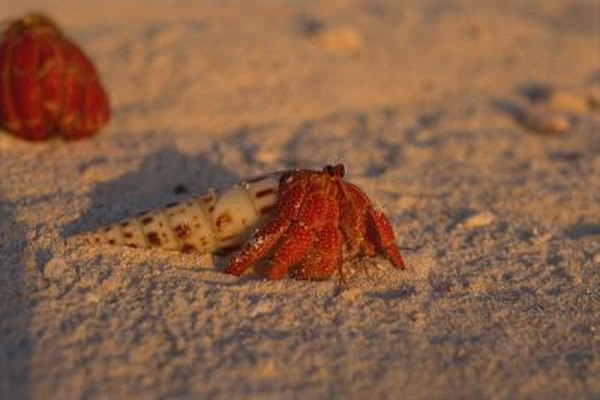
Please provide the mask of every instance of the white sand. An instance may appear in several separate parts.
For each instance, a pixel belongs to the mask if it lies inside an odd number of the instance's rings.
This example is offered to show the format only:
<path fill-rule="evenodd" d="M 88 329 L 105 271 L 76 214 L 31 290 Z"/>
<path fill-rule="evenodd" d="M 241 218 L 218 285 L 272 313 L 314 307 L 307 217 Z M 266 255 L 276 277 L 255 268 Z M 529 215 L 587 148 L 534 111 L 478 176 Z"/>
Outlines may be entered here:
<path fill-rule="evenodd" d="M 64 399 L 171 398 L 422 398 L 599 398 L 600 388 L 600 117 L 592 111 L 579 116 L 569 133 L 554 136 L 530 133 L 514 122 L 512 112 L 527 103 L 522 90 L 541 83 L 583 95 L 600 80 L 598 1 L 592 0 L 479 2 L 435 0 L 334 2 L 216 2 L 116 0 L 98 2 L 2 0 L 3 19 L 32 10 L 47 10 L 94 58 L 112 98 L 115 113 L 109 128 L 90 141 L 30 144 L 0 133 L 0 398 Z M 198 194 L 212 186 L 224 188 L 242 177 L 291 167 L 319 167 L 328 162 L 345 162 L 350 179 L 369 191 L 389 214 L 410 267 L 401 273 L 380 259 L 356 265 L 347 288 L 339 290 L 337 283 L 269 282 L 231 277 L 202 267 L 197 256 L 107 247 L 74 247 L 63 242 L 68 236 L 182 197 L 172 190 L 182 183 Z M 309 36 L 316 22 L 356 35 L 324 43 Z"/>

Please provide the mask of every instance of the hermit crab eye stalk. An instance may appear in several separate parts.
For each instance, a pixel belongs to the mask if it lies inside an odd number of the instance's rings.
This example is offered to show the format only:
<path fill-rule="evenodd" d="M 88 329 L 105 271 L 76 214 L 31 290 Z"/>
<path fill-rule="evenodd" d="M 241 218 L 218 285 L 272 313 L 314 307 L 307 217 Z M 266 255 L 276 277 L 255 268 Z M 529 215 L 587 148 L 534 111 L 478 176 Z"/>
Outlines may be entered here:
<path fill-rule="evenodd" d="M 324 167 L 323 171 L 331 176 L 336 177 L 342 178 L 344 176 L 345 172 L 345 168 L 343 164 L 338 164 L 334 166 L 332 165 L 328 165 Z"/>

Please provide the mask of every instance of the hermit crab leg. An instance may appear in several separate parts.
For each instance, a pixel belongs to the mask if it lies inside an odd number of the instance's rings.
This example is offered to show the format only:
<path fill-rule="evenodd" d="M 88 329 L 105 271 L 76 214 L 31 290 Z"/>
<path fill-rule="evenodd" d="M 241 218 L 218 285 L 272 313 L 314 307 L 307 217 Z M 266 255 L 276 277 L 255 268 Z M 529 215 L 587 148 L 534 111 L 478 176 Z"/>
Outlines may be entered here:
<path fill-rule="evenodd" d="M 288 231 L 282 242 L 276 251 L 272 262 L 265 276 L 269 279 L 281 279 L 287 276 L 288 270 L 302 260 L 310 250 L 313 244 L 313 233 L 310 228 L 303 224 L 294 224 Z"/>
<path fill-rule="evenodd" d="M 338 184 L 339 190 L 340 216 L 340 228 L 345 236 L 346 246 L 346 257 L 352 258 L 361 253 L 365 256 L 369 257 L 376 254 L 373 244 L 368 241 L 367 223 L 368 217 L 366 210 L 370 207 L 370 201 L 364 192 L 356 186 L 349 182 L 341 181 Z"/>
<path fill-rule="evenodd" d="M 229 264 L 223 272 L 235 275 L 240 275 L 256 262 L 268 253 L 286 231 L 291 224 L 292 220 L 296 219 L 303 201 L 305 192 L 305 186 L 303 182 L 292 182 L 290 176 L 284 174 L 280 179 L 291 186 L 282 196 L 281 192 L 276 211 L 276 217 L 262 229 L 238 252 L 233 256 Z"/>
<path fill-rule="evenodd" d="M 330 277 L 336 268 L 340 267 L 342 260 L 341 252 L 333 250 L 341 248 L 342 236 L 340 232 L 335 225 L 331 224 L 322 228 L 316 235 L 313 246 L 309 253 L 302 261 L 299 267 L 294 270 L 292 274 L 296 279 L 309 280 L 324 280 Z"/>
<path fill-rule="evenodd" d="M 324 224 L 330 225 L 326 221 L 337 221 L 339 214 L 338 207 L 334 197 L 330 194 L 319 191 L 311 192 L 311 185 L 308 185 L 307 190 L 310 194 L 304 196 L 302 207 L 296 220 L 293 220 L 290 227 L 275 253 L 272 263 L 267 272 L 267 279 L 281 279 L 288 275 L 288 271 L 304 259 L 311 250 L 313 246 L 316 231 L 318 232 Z"/>
<path fill-rule="evenodd" d="M 283 218 L 277 218 L 272 221 L 256 236 L 251 239 L 238 253 L 234 254 L 229 264 L 223 272 L 238 276 L 242 274 L 257 261 L 265 255 L 278 241 L 289 226 L 290 221 Z"/>
<path fill-rule="evenodd" d="M 405 263 L 394 241 L 394 233 L 391 224 L 383 212 L 372 207 L 369 207 L 369 214 L 374 225 L 376 233 L 378 237 L 378 244 L 384 252 L 385 255 L 395 268 L 401 269 L 405 269 Z"/>

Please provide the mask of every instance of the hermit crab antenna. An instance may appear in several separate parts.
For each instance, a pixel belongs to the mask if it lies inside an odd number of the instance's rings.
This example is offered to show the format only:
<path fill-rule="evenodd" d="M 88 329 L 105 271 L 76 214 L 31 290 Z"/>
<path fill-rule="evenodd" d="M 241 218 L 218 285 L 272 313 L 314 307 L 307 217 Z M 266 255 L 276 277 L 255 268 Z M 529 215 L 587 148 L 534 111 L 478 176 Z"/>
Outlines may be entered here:
<path fill-rule="evenodd" d="M 291 182 L 292 178 L 292 171 L 287 171 L 283 173 L 282 173 L 279 179 L 279 184 L 285 184 Z"/>

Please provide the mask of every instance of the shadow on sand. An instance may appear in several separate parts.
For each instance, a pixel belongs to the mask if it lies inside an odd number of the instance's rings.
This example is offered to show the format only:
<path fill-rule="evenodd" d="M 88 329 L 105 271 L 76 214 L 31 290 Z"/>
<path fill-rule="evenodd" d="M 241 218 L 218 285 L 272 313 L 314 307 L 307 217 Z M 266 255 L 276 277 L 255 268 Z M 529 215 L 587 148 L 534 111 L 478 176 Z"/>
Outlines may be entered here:
<path fill-rule="evenodd" d="M 3 199 L 2 192 L 0 187 L 0 399 L 27 399 L 31 398 L 30 385 L 30 369 L 32 349 L 32 341 L 30 335 L 30 328 L 32 304 L 30 302 L 25 265 L 23 261 L 25 246 L 25 226 L 16 221 L 16 205 Z"/>
<path fill-rule="evenodd" d="M 130 217 L 146 210 L 164 206 L 169 203 L 207 192 L 211 188 L 222 190 L 238 181 L 239 177 L 229 170 L 208 160 L 207 156 L 202 154 L 192 155 L 183 154 L 173 147 L 166 147 L 146 157 L 137 170 L 127 173 L 115 180 L 98 184 L 89 194 L 91 204 L 84 215 L 66 227 L 63 233 L 64 238 L 125 218 Z"/>

